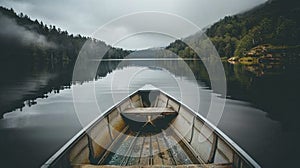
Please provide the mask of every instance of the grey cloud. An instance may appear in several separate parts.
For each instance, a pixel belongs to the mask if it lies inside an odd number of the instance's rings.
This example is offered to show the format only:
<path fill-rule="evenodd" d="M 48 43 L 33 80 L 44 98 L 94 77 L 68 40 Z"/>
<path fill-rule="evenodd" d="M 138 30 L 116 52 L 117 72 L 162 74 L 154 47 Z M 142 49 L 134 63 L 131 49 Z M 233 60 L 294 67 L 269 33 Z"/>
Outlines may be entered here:
<path fill-rule="evenodd" d="M 165 46 L 176 39 L 186 37 L 199 31 L 201 29 L 179 16 L 161 12 L 140 12 L 133 14 L 124 16 L 111 22 L 100 29 L 92 36 L 105 41 L 110 44 L 131 49 L 135 47 L 145 49 L 143 48 L 160 47 Z M 116 44 L 120 39 L 125 39 L 117 45 Z"/>
<path fill-rule="evenodd" d="M 48 48 L 54 48 L 56 47 L 54 43 L 52 42 L 47 41 L 46 37 L 35 32 L 30 31 L 23 27 L 17 24 L 15 20 L 11 18 L 9 18 L 0 13 L 0 26 L 1 24 L 0 35 L 6 37 L 7 37 L 11 39 L 16 40 L 20 42 L 24 45 L 35 45 L 39 47 Z"/>
<path fill-rule="evenodd" d="M 48 24 L 55 24 L 59 27 L 66 29 L 72 33 L 78 33 L 88 35 L 92 33 L 99 27 L 111 20 L 121 16 L 133 13 L 147 11 L 154 11 L 171 13 L 176 14 L 192 21 L 200 27 L 203 27 L 208 25 L 227 15 L 238 13 L 246 10 L 266 1 L 267 0 L 163 0 L 165 1 L 157 0 L 92 0 L 85 1 L 81 0 L 53 0 L 49 1 L 43 0 L 1 0 L 0 5 L 14 8 L 19 12 L 23 12 L 34 18 L 45 21 Z"/>
<path fill-rule="evenodd" d="M 49 1 L 43 0 L 2 0 L 0 4 L 10 8 L 10 7 L 14 8 L 17 12 L 22 12 L 28 14 L 31 18 L 41 20 L 47 24 L 53 24 L 74 34 L 81 34 L 89 37 L 97 28 L 105 24 L 111 20 L 119 17 L 125 15 L 138 12 L 149 11 L 165 12 L 175 14 L 183 17 L 191 21 L 201 28 L 205 27 L 217 21 L 227 15 L 230 15 L 242 12 L 259 4 L 266 2 L 266 0 L 163 0 L 165 1 L 157 0 L 90 0 L 86 1 L 80 0 L 53 0 Z"/>
<path fill-rule="evenodd" d="M 116 47 L 121 47 L 132 50 L 141 50 L 145 49 L 152 48 L 164 47 L 172 41 L 177 40 L 173 38 L 165 35 L 152 33 L 144 33 L 142 34 L 138 34 L 134 36 L 130 36 L 124 39 L 123 39 L 114 45 Z M 148 40 L 145 40 L 146 39 Z"/>

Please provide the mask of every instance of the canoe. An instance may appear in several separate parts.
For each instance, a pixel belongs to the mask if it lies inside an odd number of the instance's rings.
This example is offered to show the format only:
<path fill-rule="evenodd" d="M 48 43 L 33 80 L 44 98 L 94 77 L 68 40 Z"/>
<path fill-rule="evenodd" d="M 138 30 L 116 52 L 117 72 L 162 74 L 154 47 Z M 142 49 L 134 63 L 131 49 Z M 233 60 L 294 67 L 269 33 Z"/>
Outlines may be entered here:
<path fill-rule="evenodd" d="M 42 167 L 63 167 L 86 168 L 103 168 L 126 167 L 130 168 L 143 167 L 204 167 L 227 168 L 245 168 L 260 167 L 252 158 L 235 143 L 222 132 L 203 117 L 178 100 L 158 88 L 148 86 L 140 89 L 134 92 L 125 98 L 102 114 L 77 134 L 49 159 Z"/>

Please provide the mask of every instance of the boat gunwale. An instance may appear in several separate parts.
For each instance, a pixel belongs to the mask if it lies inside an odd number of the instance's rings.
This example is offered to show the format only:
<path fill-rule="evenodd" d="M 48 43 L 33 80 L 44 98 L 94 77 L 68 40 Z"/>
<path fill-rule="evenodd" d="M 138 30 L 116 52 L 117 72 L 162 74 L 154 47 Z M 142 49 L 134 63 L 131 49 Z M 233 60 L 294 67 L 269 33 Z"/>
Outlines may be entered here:
<path fill-rule="evenodd" d="M 179 103 L 180 107 L 184 107 L 198 119 L 214 133 L 216 134 L 217 138 L 218 138 L 222 139 L 224 143 L 225 143 L 243 160 L 250 165 L 256 168 L 260 168 L 260 165 L 247 153 L 238 145 L 230 138 L 218 128 L 200 114 L 196 112 L 184 103 L 180 101 L 171 95 L 160 89 L 155 87 L 150 87 L 152 88 L 141 88 L 133 92 L 118 102 L 101 114 L 95 119 L 93 120 L 86 126 L 76 134 L 66 143 L 53 155 L 41 166 L 41 168 L 45 168 L 51 166 L 53 163 L 65 155 L 62 155 L 71 148 L 79 140 L 86 135 L 89 130 L 104 118 L 111 112 L 115 109 L 119 109 L 117 108 L 128 99 L 129 99 L 134 95 L 140 92 L 141 91 L 148 91 L 157 90 L 159 91 L 169 98 L 178 103 Z"/>
<path fill-rule="evenodd" d="M 202 123 L 203 121 L 203 125 L 208 126 L 212 131 L 212 132 L 216 134 L 218 138 L 222 139 L 226 144 L 230 146 L 230 148 L 242 158 L 251 165 L 256 168 L 260 168 L 260 165 L 247 153 L 238 145 L 230 138 L 217 127 L 214 125 L 200 114 L 196 112 L 184 103 L 180 101 L 174 97 L 172 95 L 168 94 L 162 90 L 158 89 L 159 91 L 175 101 L 176 101 L 181 104 L 180 105 L 182 108 L 182 106 L 197 117 L 198 120 L 199 118 Z"/>
<path fill-rule="evenodd" d="M 91 129 L 103 119 L 109 115 L 111 111 L 118 108 L 119 106 L 129 98 L 138 93 L 141 90 L 137 90 L 135 91 L 126 97 L 120 100 L 120 101 L 113 105 L 104 112 L 97 117 L 93 120 L 77 133 L 69 140 L 55 153 L 40 167 L 42 168 L 50 166 L 56 161 L 60 158 L 63 157 L 63 153 L 65 153 L 70 148 L 79 140 L 86 135 L 89 130 Z"/>

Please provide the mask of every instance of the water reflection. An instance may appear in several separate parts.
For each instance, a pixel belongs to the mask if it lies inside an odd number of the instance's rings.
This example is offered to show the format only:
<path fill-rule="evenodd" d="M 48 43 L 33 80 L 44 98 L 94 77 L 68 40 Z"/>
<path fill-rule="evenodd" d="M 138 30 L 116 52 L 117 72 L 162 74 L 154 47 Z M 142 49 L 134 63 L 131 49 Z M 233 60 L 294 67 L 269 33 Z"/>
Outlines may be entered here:
<path fill-rule="evenodd" d="M 81 81 L 71 84 L 71 67 L 58 70 L 41 69 L 23 71 L 19 77 L 7 75 L 1 84 L 1 111 L 4 117 L 0 122 L 0 153 L 1 163 L 5 166 L 16 167 L 20 166 L 27 167 L 35 167 L 40 165 L 78 131 L 82 128 L 74 108 L 72 93 L 70 88 L 77 87 L 85 89 L 94 85 L 97 99 L 102 111 L 112 106 L 112 99 L 119 99 L 138 88 L 146 82 L 162 86 L 162 89 L 176 97 L 180 98 L 177 84 L 171 85 L 173 79 L 168 77 L 164 71 L 167 67 L 169 73 L 187 89 L 193 84 L 188 76 L 185 76 L 187 69 L 182 65 L 187 64 L 192 70 L 197 80 L 197 86 L 200 91 L 200 107 L 199 112 L 206 117 L 212 96 L 219 96 L 209 89 L 210 83 L 205 67 L 199 60 L 151 60 L 127 60 L 125 64 L 119 60 L 101 61 L 95 82 Z M 296 66 L 287 66 L 279 73 L 265 73 L 259 76 L 256 72 L 257 67 L 251 67 L 238 64 L 232 65 L 224 62 L 224 68 L 226 73 L 228 85 L 228 97 L 221 121 L 218 126 L 222 130 L 234 140 L 263 166 L 270 167 L 278 166 L 273 159 L 280 159 L 293 160 L 293 156 L 297 156 L 293 149 L 293 144 L 297 142 L 296 134 L 298 128 L 297 120 L 299 116 L 297 109 L 300 79 L 298 73 L 300 69 Z M 119 89 L 111 90 L 111 82 L 118 79 L 131 71 L 141 71 L 130 84 L 130 88 L 120 85 Z M 86 123 L 98 115 L 100 111 L 93 111 L 86 108 Z M 188 105 L 193 106 L 193 90 L 186 90 L 188 96 L 185 100 Z M 89 98 L 82 102 L 83 107 L 89 107 Z M 16 158 L 21 161 L 15 163 Z M 291 153 L 287 157 L 285 153 Z M 114 94 L 118 96 L 112 98 Z"/>

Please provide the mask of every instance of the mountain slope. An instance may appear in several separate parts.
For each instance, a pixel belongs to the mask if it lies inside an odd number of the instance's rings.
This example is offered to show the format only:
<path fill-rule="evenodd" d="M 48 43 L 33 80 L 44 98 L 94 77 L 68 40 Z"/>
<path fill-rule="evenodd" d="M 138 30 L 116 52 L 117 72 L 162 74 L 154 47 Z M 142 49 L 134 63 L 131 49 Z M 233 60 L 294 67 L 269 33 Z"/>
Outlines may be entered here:
<path fill-rule="evenodd" d="M 62 31 L 61 29 L 51 25 L 49 26 L 43 23 L 36 20 L 32 21 L 28 16 L 21 13 L 18 16 L 11 8 L 10 10 L 0 6 L 0 41 L 1 57 L 0 55 L 1 62 L 6 61 L 24 61 L 23 63 L 47 64 L 51 63 L 57 65 L 65 64 L 74 63 L 80 50 L 82 46 L 87 40 L 91 40 L 91 38 L 83 37 L 79 35 L 74 36 L 66 31 Z M 129 52 L 107 46 L 104 42 L 97 40 L 92 40 L 98 45 L 103 45 L 110 47 L 110 51 L 106 53 L 106 57 L 115 58 L 121 58 L 129 53 Z"/>
<path fill-rule="evenodd" d="M 74 65 L 82 45 L 88 41 L 94 48 L 91 52 L 97 49 L 97 46 L 104 46 L 109 49 L 105 56 L 108 58 L 122 58 L 128 54 L 128 51 L 111 47 L 107 45 L 103 42 L 78 35 L 75 36 L 52 25 L 48 26 L 43 23 L 36 20 L 32 21 L 29 17 L 21 13 L 17 15 L 13 10 L 0 7 L 0 74 L 1 78 L 0 87 L 0 119 L 3 113 L 28 105 L 35 104 L 35 98 L 45 98 L 49 92 L 60 92 L 62 86 L 70 86 L 72 81 Z M 105 75 L 117 66 L 107 66 L 100 64 L 97 70 L 102 73 L 97 75 Z M 82 72 L 84 78 L 79 80 L 94 80 L 95 74 Z M 89 66 L 84 66 L 84 68 Z"/>
<path fill-rule="evenodd" d="M 244 56 L 252 48 L 264 44 L 269 44 L 277 46 L 295 46 L 300 44 L 300 2 L 296 0 L 272 0 L 274 1 L 269 1 L 247 12 L 233 16 L 228 16 L 216 23 L 206 30 L 206 34 L 211 40 L 215 46 L 221 57 Z M 174 43 L 170 44 L 169 49 L 174 48 L 179 45 Z"/>

